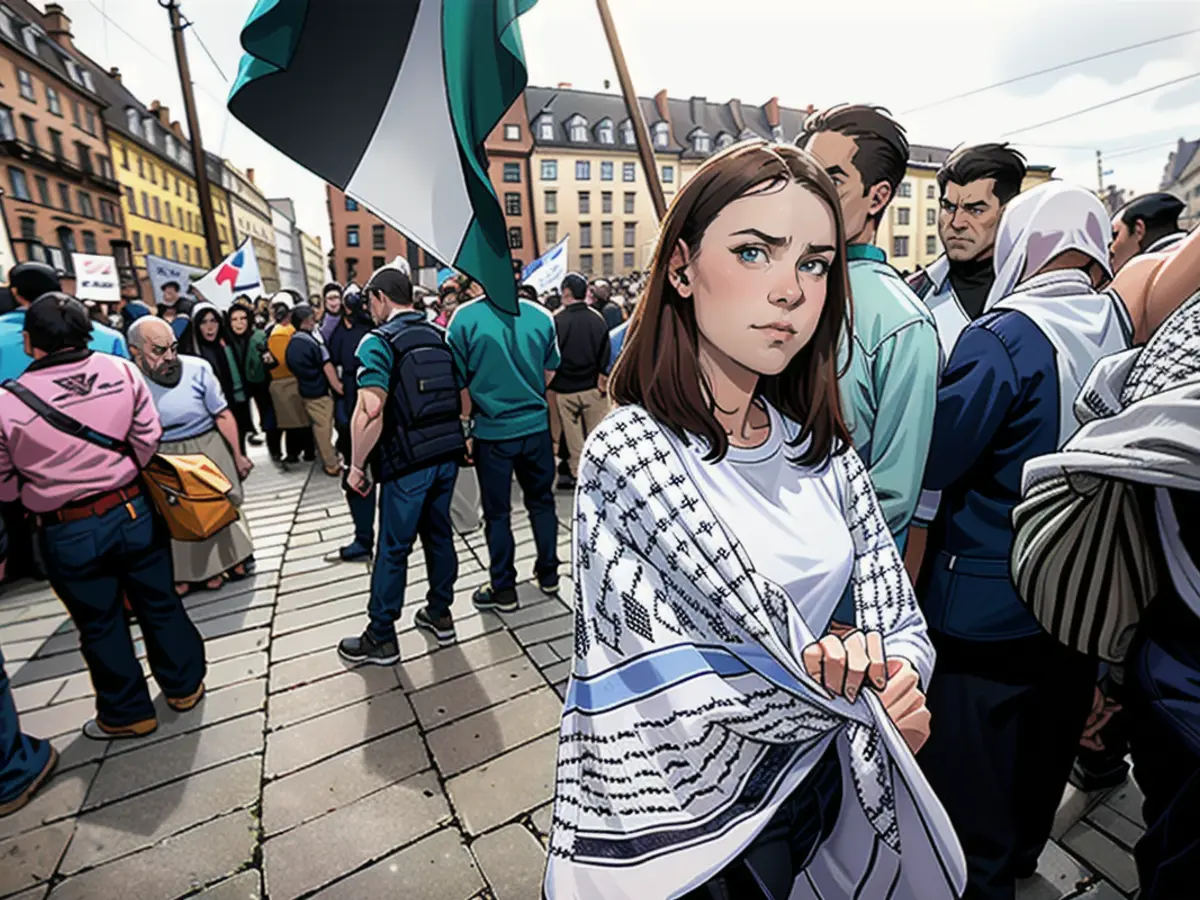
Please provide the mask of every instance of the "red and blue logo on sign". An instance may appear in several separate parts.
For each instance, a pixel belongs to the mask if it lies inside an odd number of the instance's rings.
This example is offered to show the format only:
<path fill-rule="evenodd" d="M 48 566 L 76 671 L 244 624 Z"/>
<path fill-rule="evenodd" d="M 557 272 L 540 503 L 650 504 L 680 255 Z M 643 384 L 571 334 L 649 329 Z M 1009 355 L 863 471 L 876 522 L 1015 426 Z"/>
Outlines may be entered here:
<path fill-rule="evenodd" d="M 227 282 L 229 292 L 234 293 L 260 286 L 258 281 L 247 284 L 237 284 L 238 279 L 241 274 L 241 270 L 245 263 L 245 253 L 244 249 L 239 249 L 229 260 L 223 263 L 214 280 L 219 285 Z"/>

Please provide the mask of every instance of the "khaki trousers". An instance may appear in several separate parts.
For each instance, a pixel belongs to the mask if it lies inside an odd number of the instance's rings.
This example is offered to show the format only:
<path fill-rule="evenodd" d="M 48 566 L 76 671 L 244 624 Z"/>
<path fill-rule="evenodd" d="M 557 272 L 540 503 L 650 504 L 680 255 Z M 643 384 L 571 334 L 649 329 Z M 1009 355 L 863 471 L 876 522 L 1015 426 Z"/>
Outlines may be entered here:
<path fill-rule="evenodd" d="M 587 436 L 598 426 L 610 409 L 609 399 L 596 388 L 581 392 L 557 394 L 557 407 L 562 420 L 562 428 L 568 445 L 570 470 L 573 478 L 577 478 L 582 449 Z"/>
<path fill-rule="evenodd" d="M 558 395 L 554 392 L 547 390 L 546 395 L 549 413 L 549 423 L 555 459 L 557 464 L 560 443 L 563 429 L 562 424 L 562 419 L 557 402 Z"/>
<path fill-rule="evenodd" d="M 311 424 L 318 455 L 323 466 L 328 473 L 339 468 L 338 457 L 333 442 L 334 401 L 329 395 L 313 399 L 304 398 L 303 403 Z"/>

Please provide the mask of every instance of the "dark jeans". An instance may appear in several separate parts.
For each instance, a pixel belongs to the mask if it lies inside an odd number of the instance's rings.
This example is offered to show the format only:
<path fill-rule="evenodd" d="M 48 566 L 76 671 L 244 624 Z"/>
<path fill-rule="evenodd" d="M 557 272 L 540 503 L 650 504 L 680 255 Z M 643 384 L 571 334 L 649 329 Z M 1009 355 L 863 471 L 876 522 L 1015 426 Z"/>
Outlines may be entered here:
<path fill-rule="evenodd" d="M 255 429 L 251 412 L 251 400 L 230 403 L 230 409 L 237 423 L 239 439 L 239 446 L 241 453 L 245 455 L 246 441 L 248 436 L 255 433 Z"/>
<path fill-rule="evenodd" d="M 98 718 L 106 725 L 122 727 L 156 715 L 123 613 L 122 595 L 127 596 L 140 624 L 151 670 L 166 697 L 181 698 L 191 695 L 204 679 L 206 669 L 203 643 L 174 589 L 170 548 L 165 526 L 157 519 L 144 495 L 130 501 L 133 517 L 123 504 L 102 516 L 46 526 L 40 533 L 52 586 L 68 610 L 80 634 L 81 649 L 96 693 Z"/>
<path fill-rule="evenodd" d="M 3 655 L 0 651 L 0 803 L 11 801 L 23 792 L 45 768 L 49 758 L 51 747 L 48 741 L 31 737 L 21 732 L 17 712 L 8 677 L 4 668 Z"/>
<path fill-rule="evenodd" d="M 436 619 L 446 615 L 451 607 L 458 566 L 450 517 L 450 504 L 458 469 L 456 463 L 442 463 L 419 470 L 380 485 L 380 536 L 372 573 L 368 632 L 378 641 L 395 640 L 395 623 L 402 611 L 407 579 L 408 559 L 416 538 L 420 537 L 428 571 L 429 585 L 426 596 L 429 616 Z"/>
<path fill-rule="evenodd" d="M 1135 778 L 1144 795 L 1143 814 L 1147 827 L 1135 850 L 1142 900 L 1169 900 L 1196 895 L 1200 860 L 1200 619 L 1168 588 L 1147 610 L 1128 657 L 1125 691 L 1130 723 L 1130 744 Z"/>
<path fill-rule="evenodd" d="M 685 895 L 683 900 L 786 900 L 790 896 L 795 879 L 805 869 L 820 846 L 834 830 L 842 797 L 842 775 L 835 740 L 802 783 L 781 806 L 764 828 L 738 857 L 707 883 Z"/>
<path fill-rule="evenodd" d="M 967 859 L 968 883 L 963 900 L 1014 900 L 1017 871 L 1035 862 L 1049 836 L 1090 708 L 1096 683 L 1097 663 L 1062 646 L 1047 635 L 996 642 L 965 641 L 930 631 L 938 658 L 927 696 L 927 706 L 936 725 L 916 758 L 954 825 Z"/>
<path fill-rule="evenodd" d="M 0 503 L 0 515 L 3 519 L 3 526 L 7 533 L 9 543 L 5 581 L 15 581 L 28 576 L 40 578 L 44 577 L 44 567 L 41 563 L 40 552 L 32 538 L 31 518 L 20 501 L 11 503 Z"/>
<path fill-rule="evenodd" d="M 503 441 L 476 440 L 475 452 L 490 562 L 490 582 L 494 591 L 514 589 L 516 584 L 515 547 L 511 524 L 513 474 L 521 488 L 533 530 L 537 554 L 535 572 L 541 585 L 548 587 L 558 585 L 557 512 L 554 497 L 556 468 L 550 434 L 548 430 L 526 437 Z"/>
<path fill-rule="evenodd" d="M 372 484 L 370 491 L 365 497 L 350 489 L 346 483 L 348 469 L 343 475 L 343 488 L 355 528 L 355 541 L 365 548 L 373 548 L 375 541 L 375 519 L 378 491 L 376 485 Z M 352 446 L 350 429 L 348 424 L 344 426 L 339 424 L 337 428 L 336 448 L 348 465 L 351 459 Z"/>

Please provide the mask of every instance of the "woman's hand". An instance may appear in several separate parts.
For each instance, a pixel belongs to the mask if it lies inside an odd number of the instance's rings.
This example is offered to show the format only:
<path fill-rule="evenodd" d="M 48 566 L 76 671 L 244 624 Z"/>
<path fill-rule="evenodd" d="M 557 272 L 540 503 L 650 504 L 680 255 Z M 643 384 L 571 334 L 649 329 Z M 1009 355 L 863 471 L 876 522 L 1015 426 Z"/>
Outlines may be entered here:
<path fill-rule="evenodd" d="M 856 700 L 864 680 L 868 679 L 877 689 L 883 689 L 887 681 L 882 636 L 877 632 L 866 633 L 844 626 L 834 626 L 831 633 L 805 648 L 802 653 L 802 662 L 809 675 L 836 696 L 842 696 L 851 703 Z"/>
<path fill-rule="evenodd" d="M 930 729 L 930 713 L 926 706 L 924 693 L 920 689 L 917 672 L 909 661 L 899 658 L 887 659 L 887 684 L 880 693 L 881 701 L 888 715 L 913 753 L 917 752 L 929 737 Z"/>

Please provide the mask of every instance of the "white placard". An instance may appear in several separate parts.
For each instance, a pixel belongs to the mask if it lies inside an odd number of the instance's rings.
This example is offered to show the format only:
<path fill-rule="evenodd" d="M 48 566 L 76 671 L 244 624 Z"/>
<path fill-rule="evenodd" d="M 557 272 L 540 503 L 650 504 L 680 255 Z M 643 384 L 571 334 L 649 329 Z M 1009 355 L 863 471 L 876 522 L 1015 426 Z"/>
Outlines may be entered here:
<path fill-rule="evenodd" d="M 80 254 L 71 254 L 76 283 L 75 294 L 78 299 L 105 302 L 117 302 L 121 299 L 120 282 L 115 258 L 111 256 Z"/>
<path fill-rule="evenodd" d="M 563 240 L 554 246 L 543 255 L 526 266 L 522 273 L 522 283 L 532 285 L 539 294 L 559 289 L 567 271 L 570 235 L 568 234 Z"/>
<path fill-rule="evenodd" d="M 155 303 L 159 305 L 162 301 L 162 285 L 172 282 L 178 283 L 181 294 L 186 294 L 192 281 L 205 274 L 205 270 L 187 265 L 158 256 L 146 254 L 145 265 Z"/>

